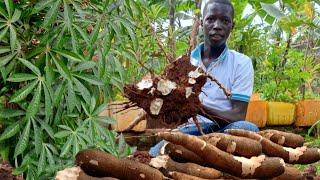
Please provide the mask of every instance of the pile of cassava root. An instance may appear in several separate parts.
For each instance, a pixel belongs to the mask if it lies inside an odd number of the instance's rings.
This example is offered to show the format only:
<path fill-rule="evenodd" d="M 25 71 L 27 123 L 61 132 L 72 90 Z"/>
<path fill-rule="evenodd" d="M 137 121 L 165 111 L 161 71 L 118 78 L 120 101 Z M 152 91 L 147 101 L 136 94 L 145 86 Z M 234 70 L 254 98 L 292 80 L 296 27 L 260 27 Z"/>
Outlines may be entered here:
<path fill-rule="evenodd" d="M 73 171 L 69 169 L 58 172 L 56 180 L 74 180 L 81 179 L 79 174 L 85 172 L 87 179 L 93 178 L 108 179 L 135 180 L 162 180 L 166 179 L 183 180 L 226 179 L 258 179 L 291 180 L 317 179 L 316 174 L 310 170 L 306 173 L 301 172 L 292 166 L 294 164 L 310 164 L 320 160 L 320 150 L 316 148 L 310 148 L 303 146 L 304 140 L 300 135 L 273 130 L 267 130 L 256 133 L 243 130 L 231 129 L 233 130 L 227 130 L 226 134 L 220 133 L 213 133 L 201 136 L 194 136 L 188 135 L 178 132 L 159 132 L 155 134 L 168 142 L 161 150 L 160 156 L 155 157 L 151 157 L 146 153 L 139 152 L 128 158 L 123 159 L 119 159 L 109 154 L 96 150 L 84 150 L 78 153 L 76 157 L 76 162 L 77 166 Z"/>
<path fill-rule="evenodd" d="M 169 128 L 174 128 L 181 124 L 187 122 L 189 118 L 192 118 L 198 126 L 196 117 L 197 113 L 206 114 L 202 107 L 201 103 L 198 97 L 204 84 L 205 84 L 208 79 L 218 84 L 226 96 L 230 96 L 230 92 L 223 87 L 215 78 L 202 71 L 202 69 L 192 65 L 189 56 L 184 55 L 168 65 L 164 71 L 164 73 L 159 76 L 152 75 L 144 77 L 140 82 L 124 86 L 124 96 L 130 101 L 123 103 L 126 104 L 123 110 L 130 108 L 139 107 L 143 109 L 146 113 L 139 117 L 134 122 L 135 125 L 147 115 L 147 128 L 159 128 L 159 126 Z M 153 120 L 157 126 L 151 126 L 149 122 Z M 133 128 L 133 125 L 128 129 Z"/>

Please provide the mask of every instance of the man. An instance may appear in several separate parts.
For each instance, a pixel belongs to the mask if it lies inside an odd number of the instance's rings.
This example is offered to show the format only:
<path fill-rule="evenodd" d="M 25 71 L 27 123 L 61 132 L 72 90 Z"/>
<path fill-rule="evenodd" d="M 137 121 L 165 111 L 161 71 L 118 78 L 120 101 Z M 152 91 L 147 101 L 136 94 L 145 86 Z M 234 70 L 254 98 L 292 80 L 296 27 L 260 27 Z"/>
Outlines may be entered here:
<path fill-rule="evenodd" d="M 244 121 L 249 100 L 252 93 L 254 74 L 252 63 L 249 57 L 235 51 L 228 49 L 226 42 L 234 25 L 233 19 L 234 15 L 234 11 L 233 6 L 229 0 L 209 0 L 205 5 L 203 11 L 203 18 L 201 22 L 204 33 L 204 42 L 194 49 L 191 54 L 191 64 L 201 67 L 204 71 L 216 78 L 226 88 L 232 92 L 230 100 L 219 87 L 217 84 L 209 80 L 205 84 L 202 89 L 202 93 L 198 96 L 206 112 L 206 115 L 202 114 L 197 116 L 204 133 L 218 132 L 222 132 L 227 129 L 244 129 L 252 131 L 258 131 L 257 126 L 249 122 Z M 178 130 L 185 133 L 195 135 L 201 135 L 198 129 L 193 122 L 178 129 Z M 157 155 L 160 147 L 165 143 L 161 142 L 151 149 L 149 152 L 153 157 Z M 207 119 L 211 117 L 219 117 L 214 119 Z"/>

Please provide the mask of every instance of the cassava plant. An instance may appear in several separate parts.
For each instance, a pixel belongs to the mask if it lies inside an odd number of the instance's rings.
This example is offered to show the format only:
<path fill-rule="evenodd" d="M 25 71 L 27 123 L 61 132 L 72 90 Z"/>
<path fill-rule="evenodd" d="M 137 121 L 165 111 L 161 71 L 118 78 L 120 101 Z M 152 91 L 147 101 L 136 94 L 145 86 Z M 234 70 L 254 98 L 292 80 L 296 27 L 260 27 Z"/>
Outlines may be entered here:
<path fill-rule="evenodd" d="M 116 132 L 105 129 L 114 120 L 101 114 L 106 108 L 108 102 L 112 100 L 122 88 L 124 83 L 133 77 L 127 73 L 139 74 L 143 66 L 153 66 L 155 62 L 161 62 L 162 55 L 157 59 L 148 58 L 151 53 L 146 47 L 152 42 L 156 42 L 150 23 L 154 20 L 140 21 L 151 14 L 151 10 L 143 10 L 144 6 L 138 1 L 94 0 L 46 0 L 38 1 L 16 0 L 18 1 L 6 0 L 0 2 L 0 118 L 1 122 L 0 151 L 3 159 L 8 159 L 16 169 L 13 173 L 18 174 L 23 173 L 26 179 L 46 179 L 52 176 L 58 170 L 73 163 L 75 154 L 82 149 L 93 147 L 101 149 L 117 156 L 124 156 L 131 153 L 132 149 L 126 145 L 123 136 L 117 136 Z M 138 41 L 142 37 L 147 37 L 142 41 Z M 157 49 L 158 45 L 152 48 Z"/>

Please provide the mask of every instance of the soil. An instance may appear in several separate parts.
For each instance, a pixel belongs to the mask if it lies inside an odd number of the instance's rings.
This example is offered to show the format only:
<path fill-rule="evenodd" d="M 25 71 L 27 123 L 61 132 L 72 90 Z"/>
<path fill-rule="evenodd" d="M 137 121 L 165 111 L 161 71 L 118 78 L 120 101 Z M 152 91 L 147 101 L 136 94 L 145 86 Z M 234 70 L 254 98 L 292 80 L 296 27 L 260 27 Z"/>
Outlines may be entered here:
<path fill-rule="evenodd" d="M 16 176 L 12 174 L 13 170 L 13 168 L 8 162 L 4 161 L 0 164 L 0 179 L 3 180 L 23 180 L 23 177 L 21 175 L 17 176 Z"/>

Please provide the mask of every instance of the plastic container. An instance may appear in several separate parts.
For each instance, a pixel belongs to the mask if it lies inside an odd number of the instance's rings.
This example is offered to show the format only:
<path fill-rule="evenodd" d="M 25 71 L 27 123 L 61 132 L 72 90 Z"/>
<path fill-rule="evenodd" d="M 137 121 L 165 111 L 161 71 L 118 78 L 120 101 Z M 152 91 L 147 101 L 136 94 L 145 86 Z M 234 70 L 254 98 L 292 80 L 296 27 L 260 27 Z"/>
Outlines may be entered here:
<path fill-rule="evenodd" d="M 267 126 L 266 125 L 268 113 L 267 109 L 268 105 L 268 103 L 267 101 L 259 100 L 253 100 L 255 101 L 250 101 L 248 105 L 246 116 L 246 120 L 255 124 L 260 128 L 263 127 Z"/>
<path fill-rule="evenodd" d="M 306 101 L 301 101 L 297 103 L 296 104 L 296 117 L 295 126 L 311 126 L 320 119 L 320 100 L 304 100 Z"/>
<path fill-rule="evenodd" d="M 294 123 L 295 117 L 295 104 L 290 103 L 278 102 L 268 102 L 268 114 L 267 125 L 291 125 Z"/>

